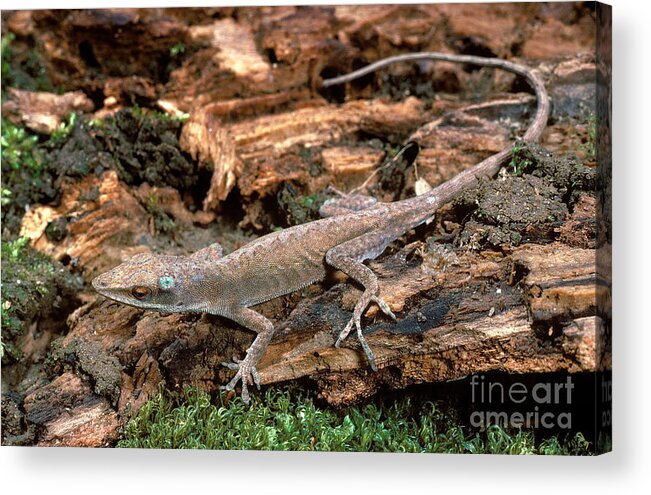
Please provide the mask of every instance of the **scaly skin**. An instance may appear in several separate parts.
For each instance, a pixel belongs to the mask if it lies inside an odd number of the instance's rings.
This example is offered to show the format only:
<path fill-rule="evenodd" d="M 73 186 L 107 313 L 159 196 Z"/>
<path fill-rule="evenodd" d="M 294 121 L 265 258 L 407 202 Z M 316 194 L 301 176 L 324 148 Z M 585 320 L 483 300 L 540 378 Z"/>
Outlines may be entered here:
<path fill-rule="evenodd" d="M 388 245 L 406 232 L 429 219 L 440 207 L 464 190 L 473 186 L 479 176 L 493 176 L 511 155 L 508 148 L 423 195 L 415 198 L 393 203 L 378 203 L 367 197 L 350 196 L 326 202 L 320 211 L 326 218 L 266 235 L 225 256 L 217 243 L 188 256 L 171 256 L 148 254 L 137 255 L 93 280 L 93 286 L 102 295 L 132 306 L 166 312 L 203 312 L 227 317 L 258 334 L 243 360 L 223 364 L 237 373 L 224 388 L 232 391 L 241 380 L 243 401 L 249 402 L 248 383 L 260 385 L 256 367 L 274 333 L 273 322 L 249 307 L 300 289 L 324 278 L 329 267 L 340 270 L 362 285 L 364 290 L 354 309 L 352 317 L 337 339 L 337 347 L 354 327 L 372 369 L 377 369 L 373 354 L 362 333 L 361 317 L 370 303 L 376 302 L 384 313 L 395 319 L 388 305 L 380 298 L 377 277 L 362 261 L 379 256 Z M 544 128 L 549 114 L 550 104 L 542 82 L 534 73 L 525 67 L 504 60 L 427 52 L 394 57 L 347 75 L 323 82 L 325 86 L 347 82 L 381 66 L 398 61 L 430 59 L 489 66 L 511 71 L 526 77 L 536 92 L 538 99 L 537 113 L 524 137 L 525 141 L 537 141 Z"/>

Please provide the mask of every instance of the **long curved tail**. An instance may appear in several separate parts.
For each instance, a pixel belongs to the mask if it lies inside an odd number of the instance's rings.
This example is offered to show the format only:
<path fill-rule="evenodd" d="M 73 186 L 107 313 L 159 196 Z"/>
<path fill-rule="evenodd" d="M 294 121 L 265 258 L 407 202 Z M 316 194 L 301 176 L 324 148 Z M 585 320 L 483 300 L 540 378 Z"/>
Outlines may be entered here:
<path fill-rule="evenodd" d="M 551 106 L 549 98 L 542 79 L 531 68 L 502 59 L 465 55 L 449 54 L 437 52 L 417 52 L 394 56 L 382 59 L 350 73 L 329 79 L 323 80 L 322 85 L 326 87 L 346 83 L 394 63 L 427 60 L 443 61 L 498 68 L 524 77 L 535 91 L 537 102 L 537 108 L 536 113 L 522 139 L 527 142 L 537 142 L 542 134 L 549 117 Z M 499 170 L 511 157 L 512 145 L 466 170 L 427 193 L 428 197 L 436 198 L 431 205 L 438 208 L 466 189 L 473 186 L 479 177 L 493 177 Z"/>

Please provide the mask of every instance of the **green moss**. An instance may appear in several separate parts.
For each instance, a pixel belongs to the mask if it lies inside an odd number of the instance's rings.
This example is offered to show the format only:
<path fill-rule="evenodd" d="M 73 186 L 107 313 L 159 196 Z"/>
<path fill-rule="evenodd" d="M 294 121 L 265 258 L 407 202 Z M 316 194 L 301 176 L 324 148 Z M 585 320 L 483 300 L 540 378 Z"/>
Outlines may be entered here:
<path fill-rule="evenodd" d="M 531 160 L 520 155 L 524 148 L 524 141 L 517 141 L 512 150 L 511 156 L 511 160 L 510 164 L 513 170 L 513 175 L 518 176 L 522 176 L 524 169 L 529 169 L 532 165 Z"/>
<path fill-rule="evenodd" d="M 40 54 L 22 41 L 18 49 L 14 49 L 14 45 L 18 44 L 14 33 L 10 33 L 2 37 L 1 45 L 2 75 L 2 98 L 4 99 L 5 88 L 12 87 L 33 91 L 52 91 L 53 89 L 48 76 L 47 65 Z"/>
<path fill-rule="evenodd" d="M 1 202 L 3 206 L 10 206 L 15 199 L 14 189 L 18 186 L 21 190 L 33 185 L 38 188 L 41 184 L 44 167 L 43 156 L 38 147 L 38 136 L 19 126 L 15 125 L 8 120 L 2 119 L 2 128 L 0 140 L 1 156 L 2 182 Z"/>
<path fill-rule="evenodd" d="M 587 123 L 587 141 L 582 147 L 586 153 L 586 157 L 588 161 L 595 161 L 597 154 L 596 150 L 597 132 L 597 119 L 595 113 L 591 113 L 588 118 Z"/>
<path fill-rule="evenodd" d="M 282 188 L 278 193 L 276 198 L 280 209 L 285 215 L 285 221 L 288 226 L 300 225 L 320 218 L 319 209 L 324 202 L 326 198 L 324 194 L 301 195 L 291 183 L 285 183 Z"/>
<path fill-rule="evenodd" d="M 185 45 L 182 43 L 178 43 L 176 44 L 170 48 L 170 55 L 171 57 L 175 57 L 180 54 L 183 54 L 185 51 Z"/>
<path fill-rule="evenodd" d="M 51 135 L 50 138 L 51 143 L 55 145 L 65 142 L 68 138 L 74 129 L 75 124 L 77 116 L 74 112 L 70 113 L 70 114 L 67 122 L 62 122 L 57 129 L 54 130 Z"/>
<path fill-rule="evenodd" d="M 190 118 L 190 114 L 186 113 L 182 113 L 178 115 L 172 115 L 162 112 L 156 110 L 146 109 L 141 108 L 138 104 L 133 104 L 132 111 L 133 115 L 140 119 L 147 118 L 151 118 L 162 121 L 167 122 L 184 122 Z"/>
<path fill-rule="evenodd" d="M 145 207 L 148 213 L 153 217 L 155 232 L 167 234 L 174 234 L 178 229 L 177 225 L 171 217 L 161 209 L 158 203 L 158 197 L 155 193 L 151 193 L 147 198 L 147 201 Z"/>
<path fill-rule="evenodd" d="M 11 190 L 3 186 L 2 185 L 0 196 L 0 203 L 2 206 L 6 206 L 10 204 L 11 204 L 11 198 L 12 194 Z"/>
<path fill-rule="evenodd" d="M 20 360 L 22 355 L 16 343 L 25 330 L 35 321 L 51 318 L 53 322 L 64 324 L 66 316 L 80 303 L 77 296 L 82 287 L 81 279 L 72 275 L 59 263 L 52 260 L 46 255 L 35 250 L 29 246 L 29 238 L 25 237 L 10 241 L 2 241 L 1 246 L 1 294 L 0 309 L 2 320 L 2 349 L 3 365 L 7 358 L 14 361 Z"/>
<path fill-rule="evenodd" d="M 91 128 L 100 129 L 104 127 L 105 121 L 103 118 L 94 118 L 90 120 L 89 119 L 88 124 L 89 128 Z"/>
<path fill-rule="evenodd" d="M 459 424 L 453 413 L 441 403 L 415 399 L 409 396 L 336 411 L 315 404 L 313 395 L 294 386 L 284 387 L 269 387 L 260 397 L 253 397 L 250 408 L 237 397 L 226 404 L 223 395 L 216 397 L 217 404 L 212 403 L 209 395 L 188 387 L 176 397 L 164 392 L 142 407 L 134 419 L 129 422 L 117 447 L 146 448 L 174 448 L 342 451 L 473 453 L 542 454 L 590 454 L 589 445 L 580 433 L 563 443 L 555 437 L 536 444 L 533 432 L 520 430 L 510 434 L 500 427 L 491 427 L 484 432 L 471 432 Z"/>
<path fill-rule="evenodd" d="M 32 134 L 24 128 L 15 125 L 7 120 L 2 119 L 1 148 L 2 172 L 10 174 L 15 171 L 19 171 L 25 169 L 34 177 L 38 177 L 41 173 L 43 169 L 43 161 L 41 156 L 37 149 L 38 145 L 38 136 Z"/>
<path fill-rule="evenodd" d="M 1 68 L 2 82 L 3 92 L 6 87 L 11 85 L 11 74 L 12 70 L 11 65 L 11 58 L 12 54 L 11 47 L 11 42 L 15 39 L 15 35 L 11 33 L 2 37 L 1 44 Z M 4 100 L 4 94 L 3 97 Z"/>
<path fill-rule="evenodd" d="M 19 226 L 20 219 L 24 213 L 27 205 L 41 198 L 40 192 L 46 183 L 46 163 L 44 155 L 39 147 L 39 137 L 24 128 L 17 126 L 3 118 L 0 141 L 1 149 L 2 190 L 1 195 L 3 231 L 17 233 Z"/>
<path fill-rule="evenodd" d="M 48 257 L 35 251 L 28 246 L 29 238 L 23 237 L 10 242 L 2 242 L 1 246 L 2 270 L 1 284 L 2 292 L 0 307 L 2 322 L 2 357 L 6 353 L 14 359 L 19 360 L 22 354 L 12 342 L 23 333 L 26 322 L 30 321 L 39 312 L 43 300 L 50 296 L 49 284 L 55 270 L 54 265 Z"/>

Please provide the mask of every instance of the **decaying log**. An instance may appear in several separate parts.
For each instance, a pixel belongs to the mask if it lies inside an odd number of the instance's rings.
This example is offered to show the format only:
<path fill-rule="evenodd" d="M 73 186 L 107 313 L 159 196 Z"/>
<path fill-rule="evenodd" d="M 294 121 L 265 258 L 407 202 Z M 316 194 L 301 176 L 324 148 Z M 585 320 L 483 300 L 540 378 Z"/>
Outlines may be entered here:
<path fill-rule="evenodd" d="M 26 419 L 42 429 L 37 445 L 46 446 L 94 447 L 111 445 L 117 438 L 119 423 L 117 413 L 106 398 L 94 394 L 88 383 L 75 373 L 67 372 L 62 374 L 36 392 L 26 397 L 24 403 Z"/>
<path fill-rule="evenodd" d="M 499 100 L 480 105 L 463 106 L 432 121 L 432 114 L 424 110 L 422 102 L 415 98 L 408 98 L 401 102 L 391 103 L 379 99 L 370 101 L 353 101 L 336 108 L 314 101 L 315 106 L 234 123 L 222 123 L 223 108 L 212 105 L 197 111 L 183 129 L 180 143 L 182 148 L 206 166 L 213 166 L 211 186 L 203 206 L 206 211 L 216 208 L 236 185 L 243 195 L 263 197 L 276 191 L 279 184 L 290 180 L 306 185 L 308 193 L 322 189 L 345 173 L 349 182 L 358 177 L 360 172 L 381 164 L 383 153 L 353 146 L 332 146 L 359 132 L 382 136 L 394 141 L 416 141 L 423 147 L 419 160 L 420 171 L 429 183 L 439 184 L 509 145 L 509 130 L 497 120 L 523 114 L 535 100 L 525 95 L 521 99 Z M 325 169 L 316 181 L 311 175 L 310 164 L 300 156 L 304 149 L 319 150 Z M 471 114 L 484 113 L 493 120 L 487 120 Z"/>
<path fill-rule="evenodd" d="M 593 316 L 596 298 L 595 250 L 558 243 L 545 245 L 529 244 L 501 252 L 458 251 L 444 247 L 437 252 L 419 242 L 369 265 L 380 276 L 381 294 L 399 318 L 397 324 L 388 320 L 373 307 L 365 314 L 364 325 L 380 371 L 372 373 L 355 339 L 349 338 L 339 350 L 333 347 L 336 336 L 346 323 L 359 291 L 344 281 L 325 291 L 319 286 L 264 304 L 261 311 L 277 320 L 278 330 L 258 368 L 263 385 L 310 378 L 324 399 L 336 407 L 363 400 L 381 389 L 399 389 L 410 385 L 455 379 L 471 373 L 499 370 L 516 373 L 594 371 L 598 363 L 609 362 L 608 354 L 596 356 L 595 344 L 603 331 L 600 318 Z M 25 401 L 29 419 L 42 428 L 41 444 L 101 445 L 114 439 L 114 431 L 164 384 L 174 390 L 191 383 L 211 392 L 232 373 L 219 364 L 243 353 L 254 336 L 231 322 L 215 317 L 186 314 L 162 315 L 96 299 L 73 314 L 68 323 L 70 331 L 58 345 L 67 359 L 61 364 L 63 375 L 48 385 L 51 394 L 65 398 L 65 405 L 48 408 L 45 396 L 30 394 Z M 23 230 L 35 239 L 35 245 L 59 258 L 66 255 L 78 258 L 90 275 L 100 272 L 141 249 L 136 240 L 146 234 L 153 243 L 144 203 L 152 190 L 145 184 L 132 193 L 109 171 L 99 179 L 93 177 L 68 188 L 58 208 L 39 207 L 27 214 Z M 323 149 L 324 164 L 332 175 L 354 173 L 373 166 L 380 157 L 378 150 L 336 147 Z M 486 147 L 499 146 L 504 134 L 484 132 L 486 124 L 457 114 L 457 120 L 441 122 L 428 130 L 434 135 L 439 131 L 453 143 L 458 132 L 452 124 L 460 120 L 478 123 L 471 134 Z M 187 213 L 176 191 L 157 189 L 161 207 L 187 226 L 209 222 L 208 213 Z M 64 217 L 79 219 L 69 225 L 74 234 L 55 244 L 43 233 L 50 221 Z M 585 198 L 561 229 L 594 215 L 594 201 Z M 240 137 L 252 154 L 261 153 L 253 138 Z M 107 365 L 103 367 L 84 366 L 89 355 Z M 281 119 L 268 119 L 277 124 L 275 130 L 291 124 Z M 103 388 L 91 387 L 90 383 L 110 383 Z M 76 411 L 73 421 L 68 415 L 67 408 Z M 331 115 L 332 122 L 343 122 Z"/>
<path fill-rule="evenodd" d="M 499 260 L 461 256 L 453 267 L 438 276 L 427 275 L 421 268 L 405 266 L 396 260 L 375 268 L 382 276 L 381 290 L 391 308 L 401 314 L 398 323 L 383 321 L 369 324 L 367 341 L 374 350 L 380 371 L 376 374 L 370 371 L 354 339 L 339 350 L 332 347 L 338 331 L 346 322 L 346 314 L 333 316 L 332 322 L 323 323 L 318 313 L 324 303 L 319 300 L 301 314 L 294 314 L 282 325 L 287 327 L 275 338 L 261 363 L 261 382 L 270 383 L 308 376 L 316 379 L 323 396 L 331 403 L 341 405 L 356 397 L 372 395 L 379 387 L 402 388 L 410 384 L 448 380 L 483 371 L 498 370 L 513 372 L 594 371 L 596 359 L 594 342 L 601 330 L 598 318 L 593 317 L 596 292 L 594 265 L 585 262 L 596 253 L 590 250 L 563 249 L 565 256 L 559 264 L 548 264 L 550 250 L 563 248 L 557 245 L 545 246 L 528 245 Z M 560 335 L 543 335 L 532 323 L 551 320 L 540 318 L 538 299 L 542 299 L 566 320 L 560 319 Z M 524 259 L 531 263 L 530 273 L 523 280 L 517 281 L 514 274 L 503 271 L 511 265 L 517 273 Z M 568 274 L 574 274 L 583 290 L 567 284 Z M 528 297 L 538 289 L 541 280 L 545 280 L 545 290 L 538 298 Z M 306 336 L 302 333 L 306 327 L 318 329 L 312 336 Z M 356 290 L 346 288 L 342 297 L 345 305 L 347 291 Z M 350 374 L 364 379 L 348 380 Z"/>
<path fill-rule="evenodd" d="M 564 245 L 553 244 L 543 247 L 531 245 L 524 246 L 514 253 L 513 258 L 517 270 L 522 270 L 526 272 L 525 282 L 528 288 L 527 296 L 533 321 L 551 322 L 570 317 L 580 317 L 596 314 L 597 290 L 602 288 L 597 285 L 596 272 L 596 250 L 571 248 Z"/>
<path fill-rule="evenodd" d="M 145 209 L 150 197 L 156 196 L 156 207 L 171 216 L 181 227 L 188 228 L 194 224 L 205 225 L 214 219 L 214 214 L 201 212 L 190 213 L 183 204 L 177 190 L 170 188 L 158 188 L 143 184 L 136 192 L 130 192 L 113 171 L 108 171 L 100 177 L 92 175 L 75 184 L 63 185 L 62 199 L 57 207 L 38 205 L 26 213 L 23 219 L 21 235 L 30 237 L 35 248 L 58 260 L 69 259 L 84 267 L 86 276 L 91 277 L 109 269 L 128 257 L 147 250 L 147 246 L 155 246 L 157 241 L 156 232 L 151 231 L 152 215 Z M 48 227 L 56 223 L 65 232 L 61 239 L 50 239 L 47 233 Z"/>
<path fill-rule="evenodd" d="M 310 173 L 309 167 L 300 156 L 301 149 L 319 148 L 342 141 L 346 137 L 361 131 L 378 135 L 408 135 L 408 130 L 425 122 L 428 118 L 422 111 L 422 104 L 418 99 L 410 98 L 403 102 L 391 103 L 380 101 L 353 101 L 338 107 L 327 106 L 316 102 L 312 108 L 304 108 L 276 115 L 269 115 L 231 124 L 222 123 L 219 115 L 214 116 L 215 107 L 209 106 L 197 112 L 183 128 L 180 144 L 184 150 L 203 163 L 210 163 L 213 167 L 213 179 L 203 208 L 210 209 L 222 202 L 236 184 L 243 195 L 250 196 L 255 192 L 261 197 L 274 191 L 281 182 L 291 180 L 309 183 Z M 313 187 L 323 188 L 332 177 L 324 173 Z"/>

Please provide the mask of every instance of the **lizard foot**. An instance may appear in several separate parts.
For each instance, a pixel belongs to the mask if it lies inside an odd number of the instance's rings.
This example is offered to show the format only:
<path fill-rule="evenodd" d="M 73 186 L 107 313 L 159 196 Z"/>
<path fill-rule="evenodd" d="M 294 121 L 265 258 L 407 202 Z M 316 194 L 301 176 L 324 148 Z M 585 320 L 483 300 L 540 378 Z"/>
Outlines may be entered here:
<path fill-rule="evenodd" d="M 360 309 L 356 308 L 351 319 L 341 332 L 335 343 L 335 347 L 339 347 L 341 343 L 348 335 L 353 328 L 353 324 L 357 330 L 357 339 L 361 345 L 364 352 L 373 371 L 377 371 L 377 364 L 375 364 L 375 357 L 362 332 L 361 315 L 365 308 L 365 306 Z M 375 302 L 385 314 L 395 321 L 397 316 L 391 310 L 386 302 L 377 296 L 371 296 L 368 302 Z"/>
<path fill-rule="evenodd" d="M 361 323 L 359 317 L 353 316 L 344 329 L 343 329 L 335 343 L 335 347 L 339 348 L 343 339 L 349 334 L 354 324 L 356 326 L 358 339 L 366 355 L 370 365 L 373 371 L 377 371 L 377 368 L 373 354 L 361 331 Z"/>
<path fill-rule="evenodd" d="M 361 326 L 360 322 L 361 314 L 358 316 L 353 316 L 346 326 L 340 333 L 335 344 L 335 347 L 339 348 L 343 340 L 348 336 L 354 325 L 359 329 Z M 393 313 L 388 305 L 384 300 L 377 296 L 371 296 L 370 302 L 375 302 L 385 314 L 395 321 L 398 321 L 394 313 Z"/>
<path fill-rule="evenodd" d="M 231 370 L 236 370 L 236 374 L 227 385 L 220 386 L 220 390 L 225 390 L 229 391 L 234 390 L 237 384 L 241 379 L 242 385 L 242 391 L 241 396 L 244 403 L 249 404 L 250 400 L 248 389 L 248 384 L 252 382 L 255 384 L 258 390 L 260 389 L 260 382 L 259 375 L 255 366 L 249 365 L 246 358 L 243 361 L 233 357 L 233 363 L 223 362 L 221 364 Z"/>

